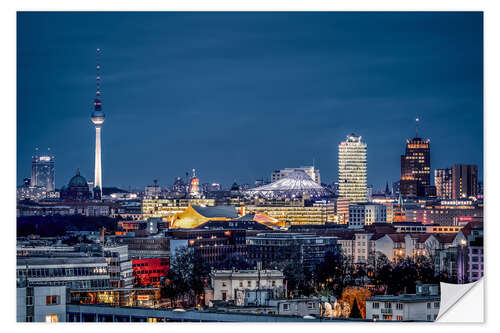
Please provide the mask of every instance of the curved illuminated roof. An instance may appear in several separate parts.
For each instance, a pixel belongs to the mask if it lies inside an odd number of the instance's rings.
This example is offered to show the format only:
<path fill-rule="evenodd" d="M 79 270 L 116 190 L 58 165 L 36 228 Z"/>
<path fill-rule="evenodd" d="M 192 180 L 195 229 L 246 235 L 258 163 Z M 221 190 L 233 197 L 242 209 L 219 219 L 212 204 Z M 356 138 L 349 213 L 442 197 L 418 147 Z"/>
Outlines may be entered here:
<path fill-rule="evenodd" d="M 331 192 L 325 188 L 319 185 L 314 181 L 302 170 L 296 170 L 288 175 L 288 176 L 275 182 L 251 189 L 244 192 L 247 196 L 259 196 L 267 199 L 288 198 L 294 198 L 301 197 L 305 194 L 311 197 L 322 197 L 331 195 Z"/>
<path fill-rule="evenodd" d="M 208 207 L 198 206 L 189 206 L 186 210 L 180 213 L 176 213 L 173 217 L 171 223 L 170 228 L 178 228 L 189 229 L 194 228 L 210 220 L 219 221 L 228 221 L 232 219 L 236 219 L 238 215 L 234 206 L 212 206 Z"/>

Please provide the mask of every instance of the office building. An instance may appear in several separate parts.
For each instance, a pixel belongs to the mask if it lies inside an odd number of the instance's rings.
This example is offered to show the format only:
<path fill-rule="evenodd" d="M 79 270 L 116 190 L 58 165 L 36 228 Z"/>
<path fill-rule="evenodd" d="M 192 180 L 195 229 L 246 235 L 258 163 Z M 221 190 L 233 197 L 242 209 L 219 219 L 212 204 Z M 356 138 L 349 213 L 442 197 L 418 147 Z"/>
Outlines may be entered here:
<path fill-rule="evenodd" d="M 133 261 L 129 260 L 128 247 L 127 245 L 113 245 L 109 246 L 104 246 L 102 250 L 107 263 L 109 267 L 108 271 L 110 276 L 110 287 L 115 288 L 129 288 L 133 287 L 134 276 L 133 275 L 132 262 Z"/>
<path fill-rule="evenodd" d="M 291 233 L 260 233 L 254 236 L 248 236 L 246 240 L 247 244 L 248 258 L 256 262 L 261 261 L 264 266 L 269 265 L 278 260 L 283 260 L 280 257 L 284 251 L 297 251 L 300 257 L 298 264 L 303 265 L 309 269 L 313 269 L 318 263 L 324 259 L 326 253 L 340 251 L 340 248 L 337 241 L 338 237 L 322 236 L 317 236 L 313 234 Z"/>
<path fill-rule="evenodd" d="M 347 198 L 353 203 L 362 202 L 367 202 L 367 144 L 361 141 L 362 138 L 352 134 L 347 136 L 346 140 L 340 143 L 338 153 L 339 196 Z"/>
<path fill-rule="evenodd" d="M 55 191 L 55 163 L 54 156 L 50 155 L 50 147 L 46 155 L 39 155 L 37 148 L 35 154 L 32 158 L 32 167 L 30 185 L 28 186 L 32 187 L 45 188 L 45 191 L 50 192 Z"/>
<path fill-rule="evenodd" d="M 452 169 L 447 168 L 445 169 L 436 169 L 435 174 L 434 181 L 436 189 L 436 195 L 438 199 L 442 199 L 446 200 L 448 199 L 452 199 L 452 187 L 453 189 L 452 182 Z"/>
<path fill-rule="evenodd" d="M 62 258 L 40 257 L 34 258 L 17 258 L 17 278 L 18 284 L 24 283 L 28 286 L 61 286 L 65 285 L 72 289 L 95 288 L 102 288 L 109 287 L 110 283 L 110 277 L 106 260 L 102 257 L 68 257 Z"/>
<path fill-rule="evenodd" d="M 353 204 L 349 206 L 349 223 L 348 221 L 349 228 L 362 228 L 367 225 L 370 225 L 374 223 L 387 223 L 387 206 L 382 204 Z"/>
<path fill-rule="evenodd" d="M 471 165 L 457 164 L 452 166 L 452 199 L 456 200 L 469 198 L 470 197 L 476 197 L 478 193 L 478 174 L 477 165 Z"/>
<path fill-rule="evenodd" d="M 417 132 L 417 137 L 406 141 L 406 150 L 404 155 L 401 155 L 401 169 L 400 192 L 401 196 L 406 196 L 413 197 L 426 195 L 426 187 L 431 186 L 430 173 L 430 139 L 425 140 L 419 137 Z"/>
<path fill-rule="evenodd" d="M 320 172 L 320 170 L 315 168 L 314 166 L 302 166 L 298 168 L 287 168 L 280 170 L 274 170 L 271 176 L 271 182 L 274 182 L 286 177 L 296 170 L 300 170 L 305 172 L 309 177 L 319 185 L 321 185 Z M 264 184 L 259 184 L 262 185 Z"/>
<path fill-rule="evenodd" d="M 134 285 L 139 287 L 150 286 L 161 287 L 161 279 L 167 276 L 167 274 L 170 268 L 170 262 L 169 258 L 146 258 L 142 259 L 133 259 L 132 263 L 134 278 Z"/>
<path fill-rule="evenodd" d="M 330 222 L 339 222 L 340 218 L 335 214 L 335 203 L 316 203 L 306 207 L 302 201 L 298 201 L 280 205 L 253 205 L 245 206 L 245 211 L 248 213 L 262 213 L 275 220 L 291 225 L 313 224 L 320 225 Z M 340 200 L 340 205 L 345 204 L 345 200 Z M 341 215 L 343 222 L 346 215 Z M 344 210 L 341 214 L 345 214 Z"/>
<path fill-rule="evenodd" d="M 154 183 L 154 185 L 149 185 L 145 187 L 145 192 L 144 192 L 146 197 L 153 197 L 158 196 L 161 194 L 161 190 L 162 190 L 160 186 L 158 186 L 158 182 L 155 178 Z"/>

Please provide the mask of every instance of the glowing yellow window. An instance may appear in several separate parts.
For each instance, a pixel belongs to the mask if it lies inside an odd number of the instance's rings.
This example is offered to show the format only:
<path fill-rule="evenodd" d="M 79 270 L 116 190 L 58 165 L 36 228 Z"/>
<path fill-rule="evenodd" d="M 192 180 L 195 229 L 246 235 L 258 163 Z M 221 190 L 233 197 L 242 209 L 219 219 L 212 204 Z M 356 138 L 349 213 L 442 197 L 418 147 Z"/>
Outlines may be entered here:
<path fill-rule="evenodd" d="M 45 322 L 58 322 L 58 316 L 56 315 L 46 315 L 45 320 Z"/>

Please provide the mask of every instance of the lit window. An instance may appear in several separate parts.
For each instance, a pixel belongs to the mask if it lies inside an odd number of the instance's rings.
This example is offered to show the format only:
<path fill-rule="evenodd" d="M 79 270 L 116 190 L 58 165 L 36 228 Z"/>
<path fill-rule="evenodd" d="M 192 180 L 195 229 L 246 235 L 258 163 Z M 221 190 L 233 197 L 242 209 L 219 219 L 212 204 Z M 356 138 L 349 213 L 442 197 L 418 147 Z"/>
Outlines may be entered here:
<path fill-rule="evenodd" d="M 46 315 L 45 318 L 45 322 L 58 322 L 58 318 L 57 315 Z"/>
<path fill-rule="evenodd" d="M 54 295 L 48 295 L 50 296 L 46 296 L 46 305 L 55 305 L 59 304 L 58 296 Z"/>

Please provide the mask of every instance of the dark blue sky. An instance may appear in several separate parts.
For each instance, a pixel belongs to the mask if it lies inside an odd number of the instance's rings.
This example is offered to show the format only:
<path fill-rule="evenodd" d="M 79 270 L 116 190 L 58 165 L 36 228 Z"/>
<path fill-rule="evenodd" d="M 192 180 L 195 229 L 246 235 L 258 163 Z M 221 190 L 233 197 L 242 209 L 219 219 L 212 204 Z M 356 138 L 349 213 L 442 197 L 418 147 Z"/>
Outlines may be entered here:
<path fill-rule="evenodd" d="M 331 182 L 337 179 L 337 145 L 351 132 L 362 135 L 368 146 L 368 183 L 380 188 L 400 177 L 400 156 L 404 151 L 405 140 L 415 135 L 414 118 L 421 117 L 420 133 L 431 140 L 431 169 L 447 167 L 455 163 L 478 163 L 481 180 L 483 171 L 483 13 L 444 13 L 18 13 L 17 182 L 30 175 L 31 156 L 36 145 L 43 150 L 49 145 L 56 157 L 56 187 L 65 185 L 78 167 L 89 181 L 93 178 L 94 129 L 90 117 L 95 89 L 95 48 L 102 48 L 102 98 L 106 121 L 103 126 L 102 139 L 103 186 L 141 187 L 158 178 L 160 185 L 171 184 L 175 178 L 196 167 L 201 182 L 252 183 L 256 178 L 269 177 L 273 169 L 311 164 L 315 160 L 324 182 Z"/>

